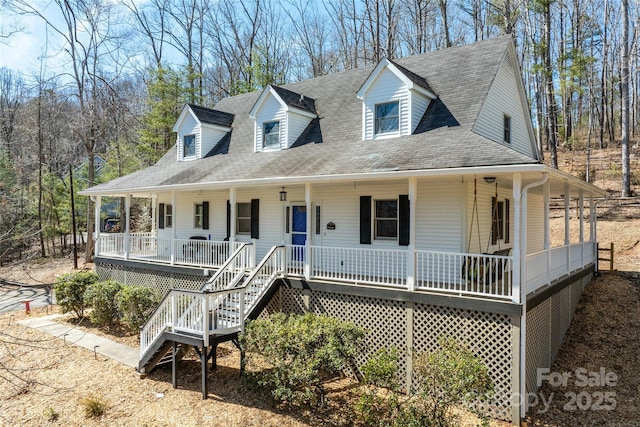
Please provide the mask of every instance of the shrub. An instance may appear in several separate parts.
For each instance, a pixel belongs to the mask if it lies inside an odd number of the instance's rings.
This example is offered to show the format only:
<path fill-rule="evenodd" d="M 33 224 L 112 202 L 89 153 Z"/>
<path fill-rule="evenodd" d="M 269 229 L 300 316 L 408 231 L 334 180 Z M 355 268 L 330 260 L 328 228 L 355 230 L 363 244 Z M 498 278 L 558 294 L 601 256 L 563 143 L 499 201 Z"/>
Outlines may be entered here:
<path fill-rule="evenodd" d="M 69 273 L 64 275 L 58 280 L 54 286 L 54 290 L 57 303 L 61 306 L 63 313 L 73 312 L 79 318 L 84 316 L 84 311 L 87 306 L 84 297 L 85 292 L 88 286 L 99 281 L 98 277 L 94 272 L 88 271 L 81 271 L 79 272 Z"/>
<path fill-rule="evenodd" d="M 59 414 L 54 408 L 49 406 L 45 411 L 44 414 L 46 419 L 50 422 L 54 422 L 58 420 L 59 418 Z"/>
<path fill-rule="evenodd" d="M 149 288 L 136 286 L 124 285 L 120 291 L 117 297 L 118 310 L 122 313 L 124 319 L 133 330 L 138 330 L 146 321 L 153 312 L 158 303 L 159 298 L 156 292 Z"/>
<path fill-rule="evenodd" d="M 414 369 L 418 383 L 414 401 L 409 411 L 413 419 L 420 420 L 424 425 L 443 426 L 455 425 L 455 417 L 450 410 L 463 403 L 471 403 L 483 400 L 489 397 L 493 387 L 486 365 L 467 347 L 450 338 L 442 338 L 439 342 L 441 349 L 430 353 L 420 353 L 414 360 Z"/>
<path fill-rule="evenodd" d="M 119 316 L 118 306 L 116 299 L 118 292 L 121 290 L 122 286 L 119 282 L 108 280 L 109 281 L 99 282 L 89 285 L 85 293 L 85 303 L 89 306 L 93 307 L 90 317 L 92 323 L 101 326 L 111 326 Z"/>
<path fill-rule="evenodd" d="M 401 405 L 399 393 L 400 388 L 398 378 L 399 351 L 395 348 L 382 347 L 359 368 L 362 375 L 362 384 L 355 408 L 356 419 L 368 426 L 390 426 L 398 416 L 401 409 Z"/>
<path fill-rule="evenodd" d="M 268 369 L 259 370 L 255 372 L 259 385 L 266 387 L 276 401 L 291 404 L 317 406 L 323 403 L 325 393 L 321 385 L 322 381 L 338 374 L 347 367 L 351 367 L 356 357 L 363 347 L 365 330 L 350 323 L 326 316 L 309 313 L 301 316 L 278 313 L 266 319 L 256 320 L 248 323 L 244 333 L 239 337 L 244 351 L 261 355 L 261 362 L 267 365 Z M 250 365 L 253 359 L 248 359 Z"/>
<path fill-rule="evenodd" d="M 90 418 L 98 418 L 103 415 L 106 411 L 106 404 L 102 398 L 93 396 L 89 396 L 81 400 L 80 405 L 82 406 L 85 417 Z"/>
<path fill-rule="evenodd" d="M 439 427 L 457 425 L 456 420 L 451 410 L 462 403 L 476 403 L 487 398 L 492 389 L 487 367 L 466 347 L 451 339 L 442 338 L 439 342 L 441 349 L 430 353 L 418 353 L 413 362 L 416 385 L 405 397 L 400 395 L 400 385 L 398 381 L 398 369 L 399 353 L 397 349 L 381 348 L 360 368 L 363 376 L 359 399 L 355 407 L 355 419 L 358 425 L 373 426 L 420 427 Z"/>

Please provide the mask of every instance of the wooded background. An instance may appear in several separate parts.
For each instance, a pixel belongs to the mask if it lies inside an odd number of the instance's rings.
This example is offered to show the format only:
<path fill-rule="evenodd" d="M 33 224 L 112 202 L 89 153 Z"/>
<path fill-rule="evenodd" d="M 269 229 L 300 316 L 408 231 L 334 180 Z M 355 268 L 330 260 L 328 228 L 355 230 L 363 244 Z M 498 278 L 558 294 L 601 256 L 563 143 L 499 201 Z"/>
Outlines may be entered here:
<path fill-rule="evenodd" d="M 26 30 L 20 19 L 37 17 L 49 34 L 36 70 L 0 69 L 0 263 L 35 246 L 39 257 L 67 251 L 71 229 L 71 175 L 75 181 L 76 190 L 150 166 L 174 144 L 173 125 L 186 101 L 211 107 L 221 98 L 262 88 L 270 83 L 281 84 L 375 64 L 383 57 L 398 58 L 509 34 L 514 38 L 539 146 L 552 167 L 557 167 L 557 148 L 587 151 L 620 146 L 620 169 L 622 196 L 631 196 L 633 172 L 629 167 L 629 140 L 637 142 L 640 107 L 640 58 L 638 54 L 639 0 L 247 0 L 54 0 L 47 4 L 26 0 L 3 0 L 1 4 L 0 43 L 9 44 Z M 79 198 L 75 208 L 79 229 L 87 232 L 87 241 L 92 242 L 93 209 L 91 200 Z M 584 179 L 591 180 L 592 168 L 585 168 Z"/>

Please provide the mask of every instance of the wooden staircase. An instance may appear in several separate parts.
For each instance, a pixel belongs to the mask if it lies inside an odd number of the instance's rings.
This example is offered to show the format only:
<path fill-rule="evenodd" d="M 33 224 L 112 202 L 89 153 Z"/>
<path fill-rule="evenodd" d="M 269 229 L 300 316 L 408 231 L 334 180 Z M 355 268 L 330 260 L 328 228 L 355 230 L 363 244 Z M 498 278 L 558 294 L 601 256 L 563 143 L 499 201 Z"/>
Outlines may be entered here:
<path fill-rule="evenodd" d="M 257 266 L 249 272 L 242 268 L 238 268 L 235 264 L 247 247 L 242 245 L 199 291 L 172 289 L 163 300 L 146 324 L 141 328 L 140 339 L 140 360 L 137 369 L 142 373 L 146 373 L 162 362 L 172 362 L 174 373 L 174 387 L 176 386 L 175 379 L 176 352 L 178 345 L 192 345 L 201 357 L 203 372 L 203 398 L 207 398 L 205 365 L 210 357 L 215 359 L 215 347 L 221 342 L 232 340 L 237 341 L 238 334 L 244 329 L 245 320 L 256 318 L 276 290 L 274 285 L 284 272 L 285 247 L 275 245 Z"/>

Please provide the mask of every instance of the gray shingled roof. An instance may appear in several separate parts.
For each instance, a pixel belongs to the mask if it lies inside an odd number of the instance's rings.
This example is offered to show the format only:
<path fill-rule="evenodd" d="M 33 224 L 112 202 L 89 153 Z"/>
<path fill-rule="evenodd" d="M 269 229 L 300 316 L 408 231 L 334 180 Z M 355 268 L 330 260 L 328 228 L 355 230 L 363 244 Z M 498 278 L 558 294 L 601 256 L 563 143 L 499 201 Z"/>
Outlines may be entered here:
<path fill-rule="evenodd" d="M 227 127 L 231 127 L 234 119 L 234 114 L 229 113 L 208 108 L 189 103 L 188 105 L 193 112 L 201 123 L 217 125 Z"/>
<path fill-rule="evenodd" d="M 306 96 L 302 94 L 297 93 L 279 86 L 271 85 L 271 86 L 284 102 L 288 105 L 316 115 L 315 100 Z"/>
<path fill-rule="evenodd" d="M 432 92 L 433 90 L 428 83 L 425 78 L 416 74 L 410 70 L 402 66 L 396 62 L 390 60 L 389 62 L 395 66 L 410 80 L 417 85 Z"/>
<path fill-rule="evenodd" d="M 254 153 L 254 123 L 249 113 L 261 92 L 240 95 L 220 100 L 215 109 L 236 115 L 227 147 L 203 159 L 186 162 L 176 162 L 176 147 L 172 148 L 155 166 L 92 188 L 89 192 L 114 192 L 170 185 L 195 184 L 283 177 L 302 177 L 365 173 L 394 170 L 398 171 L 539 163 L 536 159 L 529 157 L 472 132 L 472 127 L 511 40 L 508 36 L 495 39 L 397 60 L 401 66 L 411 70 L 428 81 L 432 89 L 439 97 L 431 104 L 414 135 L 382 140 L 362 140 L 362 102 L 355 94 L 374 67 L 369 67 L 316 78 L 286 85 L 286 90 L 313 98 L 319 118 L 313 121 L 305 132 L 308 139 L 304 141 L 299 140 L 288 150 Z"/>

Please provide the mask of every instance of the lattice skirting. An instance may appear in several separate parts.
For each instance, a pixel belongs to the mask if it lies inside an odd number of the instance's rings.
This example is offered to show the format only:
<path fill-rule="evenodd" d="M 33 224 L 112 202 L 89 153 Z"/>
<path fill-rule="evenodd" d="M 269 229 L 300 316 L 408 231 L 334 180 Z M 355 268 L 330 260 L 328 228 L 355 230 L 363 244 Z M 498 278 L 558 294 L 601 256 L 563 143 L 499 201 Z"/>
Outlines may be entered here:
<path fill-rule="evenodd" d="M 550 368 L 559 350 L 585 286 L 592 280 L 592 275 L 588 275 L 577 280 L 527 312 L 526 323 L 526 393 L 532 393 L 537 391 L 537 368 Z"/>
<path fill-rule="evenodd" d="M 514 355 L 513 351 L 517 330 L 512 325 L 512 320 L 509 315 L 372 297 L 291 288 L 283 286 L 275 298 L 279 301 L 282 311 L 301 314 L 307 311 L 324 314 L 352 322 L 369 330 L 367 351 L 360 356 L 359 364 L 363 363 L 380 347 L 395 347 L 402 350 L 400 374 L 410 388 L 412 380 L 412 352 L 431 351 L 438 349 L 438 340 L 443 336 L 450 336 L 469 346 L 482 358 L 489 367 L 496 392 L 492 400 L 481 407 L 485 413 L 494 418 L 510 421 L 512 415 L 510 398 L 513 386 Z M 269 309 L 277 312 L 277 307 L 274 303 Z"/>
<path fill-rule="evenodd" d="M 201 274 L 197 275 L 192 275 L 184 273 L 170 272 L 161 271 L 114 264 L 102 263 L 96 263 L 95 270 L 100 280 L 115 280 L 123 284 L 148 287 L 158 291 L 160 298 L 163 298 L 173 288 L 195 290 L 199 290 L 204 284 L 207 278 Z"/>

